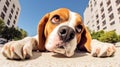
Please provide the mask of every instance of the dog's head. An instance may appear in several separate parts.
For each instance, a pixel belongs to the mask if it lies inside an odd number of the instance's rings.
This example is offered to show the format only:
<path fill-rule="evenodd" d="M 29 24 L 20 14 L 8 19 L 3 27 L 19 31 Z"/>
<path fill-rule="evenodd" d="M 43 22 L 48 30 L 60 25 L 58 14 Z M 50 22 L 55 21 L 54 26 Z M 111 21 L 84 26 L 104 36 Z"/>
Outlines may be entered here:
<path fill-rule="evenodd" d="M 46 14 L 40 21 L 38 25 L 38 38 L 39 42 L 38 47 L 40 50 L 44 50 L 47 49 L 49 51 L 60 53 L 65 55 L 69 57 L 73 55 L 76 48 L 85 50 L 90 51 L 90 47 L 91 37 L 83 23 L 81 16 L 77 13 L 73 12 L 68 9 L 64 8 L 61 8 Z"/>

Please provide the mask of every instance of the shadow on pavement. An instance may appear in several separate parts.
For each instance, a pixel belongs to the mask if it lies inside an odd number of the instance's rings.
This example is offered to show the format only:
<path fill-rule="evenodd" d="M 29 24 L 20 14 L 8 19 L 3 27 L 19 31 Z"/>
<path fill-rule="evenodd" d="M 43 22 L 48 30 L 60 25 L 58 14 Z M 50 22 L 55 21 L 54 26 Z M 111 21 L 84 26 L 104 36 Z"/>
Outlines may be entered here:
<path fill-rule="evenodd" d="M 29 60 L 33 60 L 36 59 L 41 56 L 41 52 L 33 52 L 33 55 L 31 59 Z"/>
<path fill-rule="evenodd" d="M 77 53 L 79 52 L 75 52 L 75 54 L 71 57 L 70 58 L 74 58 L 81 57 L 89 55 L 85 53 L 87 52 L 83 52 Z M 60 58 L 68 58 L 70 57 L 63 56 L 65 55 L 54 53 L 56 54 L 52 55 L 53 57 Z"/>

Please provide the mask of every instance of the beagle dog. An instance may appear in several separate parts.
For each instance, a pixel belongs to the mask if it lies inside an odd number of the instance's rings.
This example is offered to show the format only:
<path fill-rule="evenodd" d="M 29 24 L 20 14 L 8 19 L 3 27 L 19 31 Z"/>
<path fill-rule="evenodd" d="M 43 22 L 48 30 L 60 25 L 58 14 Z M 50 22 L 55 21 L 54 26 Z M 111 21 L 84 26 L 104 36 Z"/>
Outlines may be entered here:
<path fill-rule="evenodd" d="M 69 9 L 65 8 L 61 8 L 46 14 L 40 21 L 38 25 L 38 32 L 36 36 L 32 37 L 27 37 L 21 40 L 16 41 L 12 41 L 5 44 L 1 51 L 4 57 L 11 59 L 24 59 L 32 57 L 32 51 L 35 50 L 44 51 L 48 51 L 62 54 L 68 57 L 69 57 L 73 56 L 76 49 L 78 50 L 90 52 L 92 56 L 101 57 L 108 57 L 114 54 L 116 50 L 114 45 L 109 43 L 103 43 L 96 40 L 92 40 L 91 36 L 89 32 L 85 26 L 83 22 L 82 18 L 78 13 L 70 11 Z"/>

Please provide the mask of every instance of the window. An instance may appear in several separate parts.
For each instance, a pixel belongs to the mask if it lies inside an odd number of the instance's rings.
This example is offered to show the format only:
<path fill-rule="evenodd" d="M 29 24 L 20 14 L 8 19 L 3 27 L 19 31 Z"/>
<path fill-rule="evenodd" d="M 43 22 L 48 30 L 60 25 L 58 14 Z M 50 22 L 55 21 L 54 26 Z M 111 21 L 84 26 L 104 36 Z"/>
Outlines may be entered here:
<path fill-rule="evenodd" d="M 119 18 L 119 24 L 120 22 L 120 16 Z"/>
<path fill-rule="evenodd" d="M 4 5 L 3 9 L 6 14 L 7 11 L 7 7 Z"/>
<path fill-rule="evenodd" d="M 100 5 L 101 8 L 103 6 L 103 2 L 101 2 Z"/>
<path fill-rule="evenodd" d="M 4 19 L 5 18 L 5 14 L 2 12 L 1 13 L 1 18 Z"/>
<path fill-rule="evenodd" d="M 120 4 L 120 0 L 116 0 L 116 5 L 119 5 Z"/>
<path fill-rule="evenodd" d="M 15 8 L 15 5 L 13 3 L 13 8 Z"/>
<path fill-rule="evenodd" d="M 113 30 L 116 31 L 116 29 Z"/>
<path fill-rule="evenodd" d="M 11 11 L 12 15 L 14 11 L 13 10 L 12 8 Z"/>
<path fill-rule="evenodd" d="M 93 10 L 93 8 L 91 8 L 91 13 Z"/>
<path fill-rule="evenodd" d="M 8 0 L 5 1 L 7 2 L 5 2 L 8 7 L 9 7 L 10 2 L 9 4 Z"/>
<path fill-rule="evenodd" d="M 92 1 L 89 2 L 92 4 Z"/>
<path fill-rule="evenodd" d="M 10 20 L 8 20 L 7 23 L 7 25 L 10 25 Z"/>
<path fill-rule="evenodd" d="M 15 19 L 17 19 L 17 16 L 15 14 Z"/>
<path fill-rule="evenodd" d="M 105 20 L 102 22 L 102 26 L 106 25 L 106 21 Z"/>
<path fill-rule="evenodd" d="M 97 26 L 97 30 L 101 29 L 100 28 L 100 26 Z"/>
<path fill-rule="evenodd" d="M 120 7 L 116 10 L 118 10 L 118 14 L 120 14 Z"/>
<path fill-rule="evenodd" d="M 108 9 L 108 13 L 110 13 L 112 11 L 112 7 L 111 5 Z"/>
<path fill-rule="evenodd" d="M 104 9 L 103 7 L 101 10 L 101 13 L 103 13 Z"/>
<path fill-rule="evenodd" d="M 97 20 L 97 24 L 99 24 L 99 20 Z"/>
<path fill-rule="evenodd" d="M 16 15 L 18 15 L 18 11 L 16 11 Z"/>
<path fill-rule="evenodd" d="M 14 19 L 13 23 L 15 24 L 16 22 Z"/>
<path fill-rule="evenodd" d="M 103 20 L 105 18 L 105 14 L 103 14 L 102 17 Z"/>
<path fill-rule="evenodd" d="M 89 6 L 92 7 L 92 4 Z"/>
<path fill-rule="evenodd" d="M 86 23 L 89 24 L 89 21 Z"/>
<path fill-rule="evenodd" d="M 107 29 L 107 27 L 104 27 L 103 30 Z"/>
<path fill-rule="evenodd" d="M 113 12 L 109 17 L 111 21 L 114 17 Z"/>
<path fill-rule="evenodd" d="M 10 13 L 9 16 L 10 20 L 12 17 L 12 15 Z"/>
<path fill-rule="evenodd" d="M 99 17 L 97 13 L 96 18 L 97 19 Z"/>
<path fill-rule="evenodd" d="M 107 5 L 108 6 L 112 3 L 110 2 L 112 1 L 108 0 Z"/>
<path fill-rule="evenodd" d="M 115 21 L 114 21 L 110 23 L 110 25 L 114 25 L 115 23 Z"/>
<path fill-rule="evenodd" d="M 94 5 L 95 7 L 97 3 L 97 2 L 95 0 Z"/>
<path fill-rule="evenodd" d="M 19 11 L 19 8 L 16 9 Z"/>
<path fill-rule="evenodd" d="M 12 25 L 12 29 L 14 26 L 15 25 Z"/>

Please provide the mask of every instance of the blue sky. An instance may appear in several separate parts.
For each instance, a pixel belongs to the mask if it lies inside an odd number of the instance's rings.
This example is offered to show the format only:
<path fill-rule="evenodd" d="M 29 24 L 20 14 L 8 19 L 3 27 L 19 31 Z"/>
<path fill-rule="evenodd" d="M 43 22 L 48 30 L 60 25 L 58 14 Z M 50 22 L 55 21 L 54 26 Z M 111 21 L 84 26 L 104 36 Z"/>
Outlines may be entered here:
<path fill-rule="evenodd" d="M 72 11 L 77 12 L 83 17 L 83 14 L 85 9 L 88 4 L 88 1 L 90 0 L 19 0 L 20 2 L 21 8 L 21 12 L 19 17 L 18 24 L 19 28 L 21 28 L 27 31 L 28 32 L 28 36 L 33 36 L 37 34 L 37 25 L 40 20 L 42 17 L 43 16 L 47 13 L 59 8 L 64 8 L 62 7 L 68 8 Z"/>

